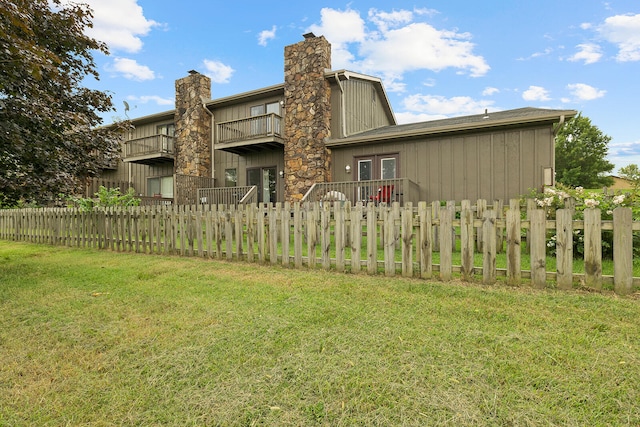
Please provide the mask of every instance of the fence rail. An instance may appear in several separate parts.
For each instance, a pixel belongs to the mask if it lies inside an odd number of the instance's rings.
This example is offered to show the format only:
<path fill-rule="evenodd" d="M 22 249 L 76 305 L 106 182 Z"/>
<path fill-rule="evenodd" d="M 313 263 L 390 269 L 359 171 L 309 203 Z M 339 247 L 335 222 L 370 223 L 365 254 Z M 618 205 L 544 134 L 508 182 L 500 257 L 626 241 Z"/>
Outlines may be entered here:
<path fill-rule="evenodd" d="M 217 134 L 218 136 L 217 143 L 222 144 L 239 141 L 265 137 L 281 137 L 281 117 L 273 112 L 268 114 L 260 115 L 242 119 L 218 123 L 217 128 Z"/>
<path fill-rule="evenodd" d="M 600 220 L 600 210 L 586 209 L 583 221 L 572 220 L 570 209 L 557 210 L 555 220 L 548 220 L 544 210 L 531 209 L 523 216 L 516 201 L 512 201 L 506 210 L 498 203 L 490 205 L 480 200 L 474 208 L 465 200 L 458 210 L 453 203 L 443 206 L 439 203 L 399 204 L 309 204 L 241 205 L 151 206 L 89 211 L 55 208 L 7 210 L 0 211 L 0 239 L 82 247 L 103 248 L 118 251 L 171 254 L 253 262 L 266 262 L 297 267 L 304 266 L 355 272 L 451 280 L 455 272 L 466 280 L 478 280 L 491 285 L 502 275 L 509 284 L 518 285 L 527 279 L 534 287 L 543 288 L 551 281 L 562 289 L 572 288 L 576 283 L 598 290 L 605 284 L 612 284 L 616 293 L 627 294 L 640 284 L 640 278 L 633 276 L 633 233 L 640 231 L 640 222 L 633 222 L 630 208 L 616 208 L 611 221 Z M 614 275 L 602 275 L 602 238 L 604 230 L 613 230 Z M 575 230 L 580 230 L 584 238 L 584 273 L 576 274 L 573 269 L 574 257 L 572 240 Z M 556 235 L 555 268 L 551 272 L 547 267 L 546 245 L 550 233 Z M 504 250 L 507 268 L 497 268 L 497 254 Z M 522 254 L 527 254 L 531 262 L 523 266 Z"/>

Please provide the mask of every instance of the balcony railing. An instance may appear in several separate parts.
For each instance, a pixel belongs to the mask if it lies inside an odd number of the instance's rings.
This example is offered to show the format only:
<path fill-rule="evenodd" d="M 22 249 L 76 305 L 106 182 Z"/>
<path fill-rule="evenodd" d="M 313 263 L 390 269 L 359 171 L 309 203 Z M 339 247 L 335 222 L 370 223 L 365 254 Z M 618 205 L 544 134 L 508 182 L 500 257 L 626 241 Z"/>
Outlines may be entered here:
<path fill-rule="evenodd" d="M 243 119 L 223 122 L 217 124 L 217 144 L 226 144 L 240 141 L 244 141 L 270 137 L 281 138 L 281 117 L 275 113 L 271 113 Z"/>
<path fill-rule="evenodd" d="M 161 160 L 159 159 L 173 160 L 174 156 L 174 137 L 167 135 L 155 135 L 131 140 L 125 142 L 125 152 L 124 161 L 137 161 L 141 160 L 143 162 L 146 160 L 152 161 L 155 159 Z"/>
<path fill-rule="evenodd" d="M 417 184 L 407 178 L 392 179 L 320 183 L 314 184 L 303 197 L 302 202 L 327 202 L 341 204 L 349 203 L 354 206 L 357 202 L 370 203 L 388 203 L 399 202 L 403 204 L 407 202 L 412 202 L 417 203 L 419 195 L 419 188 Z"/>
<path fill-rule="evenodd" d="M 237 187 L 205 188 L 198 188 L 198 196 L 200 204 L 223 205 L 237 205 L 242 204 L 257 203 L 257 186 L 241 186 Z"/>

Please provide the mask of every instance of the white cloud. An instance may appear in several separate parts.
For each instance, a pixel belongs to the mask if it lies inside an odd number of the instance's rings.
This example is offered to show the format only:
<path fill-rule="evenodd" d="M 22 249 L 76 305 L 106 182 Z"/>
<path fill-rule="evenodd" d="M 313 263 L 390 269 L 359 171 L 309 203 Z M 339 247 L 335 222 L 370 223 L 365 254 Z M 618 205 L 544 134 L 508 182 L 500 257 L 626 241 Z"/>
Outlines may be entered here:
<path fill-rule="evenodd" d="M 126 98 L 130 100 L 141 103 L 142 104 L 146 104 L 152 102 L 158 105 L 163 106 L 170 105 L 174 105 L 174 99 L 163 98 L 159 96 L 155 95 L 149 96 L 130 96 Z"/>
<path fill-rule="evenodd" d="M 619 168 L 632 164 L 640 165 L 640 141 L 636 141 L 634 142 L 627 142 L 615 143 L 613 142 L 608 145 L 608 153 L 607 158 Z"/>
<path fill-rule="evenodd" d="M 590 64 L 598 62 L 601 58 L 602 54 L 600 46 L 592 43 L 587 43 L 576 45 L 579 51 L 569 58 L 568 60 L 573 62 L 580 61 L 584 61 L 585 64 Z"/>
<path fill-rule="evenodd" d="M 138 52 L 142 49 L 143 43 L 140 37 L 147 35 L 154 26 L 161 25 L 156 22 L 145 17 L 142 7 L 137 4 L 137 0 L 82 0 L 93 9 L 93 28 L 87 29 L 87 34 L 92 37 L 107 44 L 111 50 L 120 50 L 132 53 Z"/>
<path fill-rule="evenodd" d="M 117 73 L 122 75 L 127 79 L 139 81 L 151 80 L 155 79 L 155 73 L 147 66 L 138 64 L 135 60 L 126 58 L 116 57 L 111 65 L 107 66 L 108 71 Z"/>
<path fill-rule="evenodd" d="M 430 119 L 465 115 L 482 114 L 486 108 L 493 106 L 494 102 L 489 100 L 476 100 L 467 96 L 462 96 L 447 98 L 442 96 L 426 95 L 412 95 L 407 97 L 402 101 L 402 105 L 414 115 L 426 115 L 432 118 Z"/>
<path fill-rule="evenodd" d="M 358 11 L 348 9 L 344 11 L 324 7 L 321 12 L 321 23 L 308 27 L 317 35 L 324 35 L 332 44 L 332 60 L 334 67 L 352 69 L 368 74 L 381 75 L 390 91 L 403 90 L 402 80 L 404 73 L 417 70 L 430 70 L 436 72 L 451 68 L 455 69 L 460 73 L 466 73 L 474 77 L 485 75 L 491 69 L 482 56 L 474 54 L 475 45 L 471 41 L 471 34 L 454 30 L 438 29 L 427 23 L 416 21 L 416 17 L 429 16 L 435 12 L 427 10 L 415 11 L 403 10 L 388 12 L 370 9 L 366 22 Z"/>
<path fill-rule="evenodd" d="M 542 87 L 538 86 L 533 86 L 533 85 L 523 92 L 522 97 L 525 101 L 547 101 L 551 99 L 547 90 Z"/>
<path fill-rule="evenodd" d="M 421 122 L 448 118 L 448 116 L 444 115 L 422 113 L 404 112 L 400 112 L 395 114 L 398 124 L 404 124 Z"/>
<path fill-rule="evenodd" d="M 487 87 L 483 90 L 482 95 L 485 96 L 490 96 L 498 93 L 501 91 L 497 88 L 493 87 Z"/>
<path fill-rule="evenodd" d="M 270 40 L 274 39 L 276 35 L 276 31 L 277 27 L 274 25 L 271 30 L 264 30 L 259 33 L 258 38 L 258 44 L 262 46 L 266 46 L 269 40 Z"/>
<path fill-rule="evenodd" d="M 203 63 L 206 70 L 205 75 L 211 78 L 214 83 L 228 83 L 235 70 L 231 67 L 219 61 L 209 60 L 205 59 Z"/>
<path fill-rule="evenodd" d="M 606 90 L 600 90 L 589 85 L 581 83 L 567 85 L 567 88 L 577 100 L 582 101 L 587 101 L 592 100 L 603 97 L 606 93 Z"/>
<path fill-rule="evenodd" d="M 600 34 L 609 42 L 617 45 L 619 50 L 616 59 L 621 62 L 636 61 L 640 61 L 640 14 L 629 14 L 625 15 L 617 15 L 607 18 L 604 23 L 597 28 Z"/>

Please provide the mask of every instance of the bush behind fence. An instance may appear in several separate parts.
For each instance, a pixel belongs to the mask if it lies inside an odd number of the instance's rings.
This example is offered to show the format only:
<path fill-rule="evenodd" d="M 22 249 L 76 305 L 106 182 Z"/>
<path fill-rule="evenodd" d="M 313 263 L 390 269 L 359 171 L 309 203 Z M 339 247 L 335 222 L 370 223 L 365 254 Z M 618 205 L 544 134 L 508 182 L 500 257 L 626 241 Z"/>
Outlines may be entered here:
<path fill-rule="evenodd" d="M 604 284 L 612 284 L 616 293 L 629 295 L 640 282 L 640 278 L 633 277 L 633 233 L 640 230 L 640 222 L 633 222 L 630 208 L 616 208 L 612 220 L 601 220 L 599 209 L 585 209 L 583 220 L 573 220 L 571 208 L 556 210 L 554 220 L 549 220 L 544 210 L 530 208 L 523 215 L 518 200 L 513 200 L 505 210 L 500 202 L 490 205 L 480 199 L 474 207 L 466 200 L 458 206 L 452 201 L 441 207 L 440 202 L 401 205 L 397 203 L 389 205 L 293 204 L 218 206 L 143 206 L 124 208 L 95 209 L 88 212 L 73 208 L 18 209 L 0 211 L 0 239 L 143 253 L 169 254 L 276 264 L 297 267 L 303 266 L 357 272 L 450 280 L 457 274 L 466 280 L 480 280 L 487 285 L 496 282 L 498 276 L 504 276 L 507 283 L 515 285 L 528 281 L 535 287 L 543 288 L 551 282 L 563 289 L 571 289 L 576 282 L 599 291 Z M 605 229 L 613 232 L 614 275 L 602 275 L 602 236 Z M 579 231 L 583 240 L 584 273 L 574 274 L 574 235 Z M 547 246 L 550 234 L 555 237 L 555 271 L 547 270 Z M 500 251 L 505 253 L 506 268 L 496 268 L 497 255 Z M 522 265 L 522 253 L 528 253 L 529 265 Z M 482 265 L 474 265 L 475 254 L 481 254 Z M 458 266 L 453 264 L 454 259 L 460 259 Z"/>

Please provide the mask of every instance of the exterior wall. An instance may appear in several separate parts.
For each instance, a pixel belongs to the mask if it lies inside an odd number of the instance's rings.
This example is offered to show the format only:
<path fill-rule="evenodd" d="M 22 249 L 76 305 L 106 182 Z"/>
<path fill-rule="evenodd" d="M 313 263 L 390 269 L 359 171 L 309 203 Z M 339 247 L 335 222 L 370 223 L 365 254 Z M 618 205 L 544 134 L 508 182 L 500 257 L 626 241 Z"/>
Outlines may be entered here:
<path fill-rule="evenodd" d="M 330 85 L 324 76 L 324 72 L 331 67 L 331 47 L 324 37 L 310 37 L 299 43 L 285 47 L 284 61 L 285 113 L 284 137 L 285 143 L 284 153 L 285 167 L 285 196 L 287 201 L 299 201 L 313 184 L 331 181 L 330 168 L 331 161 L 330 152 L 326 147 L 325 140 L 331 136 L 330 125 L 331 118 Z"/>
<path fill-rule="evenodd" d="M 366 155 L 399 153 L 398 178 L 406 177 L 419 185 L 419 200 L 426 201 L 443 200 L 482 199 L 493 200 L 498 199 L 507 200 L 527 193 L 534 188 L 540 190 L 543 184 L 543 168 L 553 166 L 554 140 L 551 125 L 532 128 L 499 130 L 410 140 L 383 144 L 365 144 L 332 148 L 335 181 L 348 181 L 357 180 L 357 172 L 354 158 Z M 351 165 L 351 174 L 345 171 L 345 165 Z"/>
<path fill-rule="evenodd" d="M 211 177 L 211 155 L 212 151 L 211 132 L 211 116 L 204 107 L 202 99 L 211 99 L 211 82 L 209 78 L 198 73 L 193 73 L 175 82 L 176 96 L 175 124 L 176 128 L 175 155 L 175 173 L 203 177 Z"/>
<path fill-rule="evenodd" d="M 239 120 L 251 117 L 250 110 L 252 106 L 263 105 L 273 103 L 279 103 L 285 99 L 281 96 L 271 96 L 269 97 L 261 98 L 249 101 L 226 106 L 221 108 L 216 108 L 213 112 L 215 119 L 215 123 L 219 123 L 234 120 Z M 284 116 L 284 111 L 281 109 L 280 115 Z"/>
<path fill-rule="evenodd" d="M 339 86 L 336 82 L 331 84 L 331 107 L 332 111 L 331 134 L 333 138 L 340 138 L 350 136 L 365 131 L 390 125 L 392 124 L 383 107 L 385 100 L 381 99 L 372 82 L 353 78 L 341 81 Z"/>
<path fill-rule="evenodd" d="M 275 167 L 278 173 L 276 178 L 277 188 L 277 201 L 282 202 L 285 200 L 285 190 L 284 179 L 279 176 L 279 172 L 284 170 L 284 155 L 283 150 L 268 150 L 241 156 L 236 154 L 218 151 L 216 152 L 215 163 L 215 177 L 216 187 L 225 187 L 225 169 L 236 168 L 238 180 L 237 185 L 242 186 L 247 185 L 247 169 L 261 167 L 259 168 Z"/>

